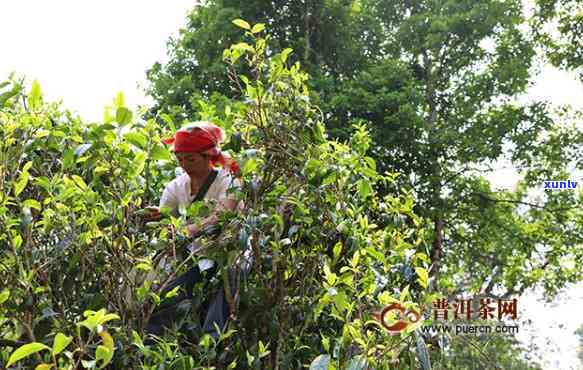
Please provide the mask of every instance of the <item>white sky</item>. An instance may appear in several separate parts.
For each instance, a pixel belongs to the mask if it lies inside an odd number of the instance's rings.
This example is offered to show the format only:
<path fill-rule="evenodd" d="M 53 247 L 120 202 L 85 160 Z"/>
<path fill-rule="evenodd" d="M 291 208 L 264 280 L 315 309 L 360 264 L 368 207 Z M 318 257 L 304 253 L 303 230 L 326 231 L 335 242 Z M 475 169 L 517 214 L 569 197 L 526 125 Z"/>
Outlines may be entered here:
<path fill-rule="evenodd" d="M 196 4 L 194 0 L 155 1 L 151 0 L 102 0 L 98 1 L 60 0 L 0 0 L 0 82 L 12 71 L 39 81 L 47 100 L 62 99 L 65 107 L 77 112 L 86 120 L 100 121 L 104 106 L 110 103 L 118 90 L 124 92 L 128 105 L 133 108 L 148 101 L 137 84 L 145 82 L 145 72 L 154 62 L 165 60 L 166 42 L 168 37 L 184 25 L 186 12 Z M 577 363 L 576 354 L 572 348 L 577 344 L 573 331 L 583 323 L 583 318 L 573 310 L 582 306 L 583 288 L 580 284 L 578 288 L 571 288 L 555 306 L 547 309 L 532 309 L 537 294 L 529 294 L 523 301 L 527 317 L 534 321 L 521 332 L 530 335 L 524 340 L 541 341 L 548 336 L 552 346 L 569 350 L 543 351 L 543 360 L 549 369 L 574 369 Z M 530 91 L 530 98 L 547 99 L 557 104 L 569 104 L 583 109 L 583 85 L 571 75 L 553 68 L 545 68 Z M 497 187 L 512 187 L 517 178 L 513 169 L 502 169 L 491 178 Z"/>
<path fill-rule="evenodd" d="M 165 58 L 166 42 L 169 36 L 185 24 L 186 12 L 196 4 L 193 0 L 156 1 L 152 0 L 101 0 L 97 1 L 61 0 L 20 0 L 16 1 L 2 0 L 0 4 L 0 80 L 4 80 L 11 70 L 25 75 L 29 81 L 38 80 L 47 99 L 52 100 L 62 99 L 66 107 L 81 114 L 83 118 L 90 120 L 101 120 L 104 106 L 110 104 L 117 91 L 123 91 L 129 106 L 147 103 L 146 98 L 136 84 L 145 82 L 145 71 L 155 62 Z"/>

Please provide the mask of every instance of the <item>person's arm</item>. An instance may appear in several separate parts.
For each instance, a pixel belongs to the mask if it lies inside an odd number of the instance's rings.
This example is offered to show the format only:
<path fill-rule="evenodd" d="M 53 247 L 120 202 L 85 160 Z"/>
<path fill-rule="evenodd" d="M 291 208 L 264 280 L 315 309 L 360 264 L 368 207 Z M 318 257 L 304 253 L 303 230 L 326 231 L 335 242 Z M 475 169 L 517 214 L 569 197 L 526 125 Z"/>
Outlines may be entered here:
<path fill-rule="evenodd" d="M 239 202 L 234 198 L 233 194 L 228 194 L 228 189 L 236 188 L 236 189 L 240 188 L 240 184 L 239 180 L 235 179 L 225 184 L 220 192 L 223 195 L 219 199 L 214 209 L 211 214 L 207 217 L 203 219 L 197 224 L 191 224 L 187 226 L 188 232 L 191 237 L 197 236 L 200 232 L 210 225 L 217 224 L 219 212 L 227 210 L 233 211 L 237 209 Z"/>
<path fill-rule="evenodd" d="M 170 208 L 174 213 L 178 206 L 178 201 L 176 195 L 172 186 L 172 184 L 168 184 L 165 188 L 162 194 L 158 208 L 154 206 L 149 206 L 145 208 L 146 212 L 143 219 L 147 222 L 152 221 L 159 221 L 161 218 L 161 214 L 160 209 L 164 207 Z"/>
<path fill-rule="evenodd" d="M 200 232 L 210 225 L 217 223 L 218 219 L 218 215 L 221 211 L 228 210 L 235 210 L 237 207 L 237 201 L 229 198 L 225 198 L 218 202 L 217 205 L 211 214 L 207 217 L 202 219 L 199 223 L 195 224 L 191 224 L 187 225 L 187 229 L 190 237 L 194 237 L 200 234 Z"/>
<path fill-rule="evenodd" d="M 176 194 L 176 190 L 174 184 L 170 182 L 165 188 L 160 199 L 159 208 L 167 208 L 171 209 L 172 213 L 174 213 L 178 210 L 179 202 Z"/>

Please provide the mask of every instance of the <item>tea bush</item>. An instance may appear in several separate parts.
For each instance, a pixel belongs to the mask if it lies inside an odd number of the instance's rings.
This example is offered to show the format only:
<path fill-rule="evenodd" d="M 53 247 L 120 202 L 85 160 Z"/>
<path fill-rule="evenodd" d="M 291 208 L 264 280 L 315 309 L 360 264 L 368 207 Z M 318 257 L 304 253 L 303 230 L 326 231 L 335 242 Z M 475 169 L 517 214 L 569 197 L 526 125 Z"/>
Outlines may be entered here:
<path fill-rule="evenodd" d="M 229 77 L 242 99 L 226 102 L 225 115 L 218 116 L 210 103 L 201 102 L 201 118 L 210 119 L 225 128 L 231 138 L 225 147 L 240 161 L 244 187 L 236 194 L 246 205 L 239 213 L 225 213 L 220 217 L 221 235 L 211 240 L 213 257 L 223 268 L 212 287 L 225 290 L 231 315 L 228 325 L 218 338 L 200 332 L 197 312 L 203 292 L 199 290 L 180 326 L 155 339 L 145 335 L 145 325 L 156 306 L 165 298 L 160 293 L 168 277 L 151 275 L 162 256 L 175 254 L 187 243 L 181 230 L 186 219 L 196 218 L 203 210 L 196 204 L 177 217 L 146 227 L 136 210 L 155 202 L 163 186 L 174 176 L 176 164 L 161 139 L 182 123 L 163 115 L 144 120 L 133 114 L 120 93 L 99 123 L 87 123 L 54 103 L 44 102 L 40 86 L 34 82 L 30 90 L 12 76 L 0 90 L 0 247 L 0 363 L 9 368 L 64 369 L 88 368 L 177 369 L 251 368 L 256 369 L 347 369 L 430 368 L 423 336 L 415 333 L 423 319 L 398 335 L 391 335 L 374 319 L 376 311 L 393 301 L 420 312 L 431 297 L 425 294 L 428 282 L 424 221 L 414 215 L 412 195 L 400 192 L 380 197 L 375 189 L 381 185 L 390 187 L 397 174 L 378 174 L 375 159 L 367 155 L 371 139 L 365 125 L 356 125 L 349 143 L 328 140 L 319 109 L 310 103 L 305 74 L 298 64 L 287 65 L 290 48 L 271 56 L 262 25 L 251 26 L 238 19 L 247 39 L 224 51 Z M 246 248 L 252 251 L 253 267 L 246 279 L 234 279 L 226 267 L 235 265 Z M 174 271 L 184 271 L 191 261 L 175 260 Z"/>

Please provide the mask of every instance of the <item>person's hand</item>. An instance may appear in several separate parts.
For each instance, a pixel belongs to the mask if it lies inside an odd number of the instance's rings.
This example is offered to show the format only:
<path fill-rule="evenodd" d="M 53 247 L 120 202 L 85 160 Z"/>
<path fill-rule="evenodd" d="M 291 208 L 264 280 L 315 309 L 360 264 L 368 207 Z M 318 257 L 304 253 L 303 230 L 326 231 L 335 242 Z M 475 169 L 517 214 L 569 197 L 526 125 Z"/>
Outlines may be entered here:
<path fill-rule="evenodd" d="M 159 208 L 157 207 L 150 206 L 140 211 L 140 214 L 145 222 L 159 221 L 161 218 L 161 213 Z"/>
<path fill-rule="evenodd" d="M 195 237 L 199 236 L 200 232 L 198 227 L 194 224 L 188 224 L 186 228 L 188 232 L 188 236 L 192 238 Z"/>

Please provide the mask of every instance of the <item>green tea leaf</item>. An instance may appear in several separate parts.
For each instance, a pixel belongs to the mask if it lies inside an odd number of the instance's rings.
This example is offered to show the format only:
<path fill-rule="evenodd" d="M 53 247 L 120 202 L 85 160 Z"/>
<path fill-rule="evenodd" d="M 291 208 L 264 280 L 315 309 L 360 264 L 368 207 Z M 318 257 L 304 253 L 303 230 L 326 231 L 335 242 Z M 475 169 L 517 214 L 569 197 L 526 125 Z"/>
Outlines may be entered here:
<path fill-rule="evenodd" d="M 139 151 L 136 155 L 132 164 L 131 172 L 129 174 L 130 177 L 133 177 L 139 174 L 143 171 L 145 165 L 146 159 L 146 153 L 142 151 Z"/>
<path fill-rule="evenodd" d="M 40 211 L 41 209 L 41 204 L 37 200 L 31 199 L 27 199 L 22 203 L 23 207 L 26 207 L 35 209 Z"/>
<path fill-rule="evenodd" d="M 99 335 L 101 338 L 104 346 L 109 350 L 113 352 L 114 348 L 114 341 L 110 334 L 105 330 L 102 330 L 99 334 Z"/>
<path fill-rule="evenodd" d="M 72 342 L 73 338 L 69 336 L 67 336 L 61 333 L 57 333 L 54 340 L 53 344 L 52 355 L 56 355 L 60 353 Z"/>
<path fill-rule="evenodd" d="M 358 181 L 358 187 L 359 195 L 363 198 L 365 198 L 371 193 L 372 189 L 369 181 L 364 179 Z"/>
<path fill-rule="evenodd" d="M 241 43 L 234 44 L 232 47 L 233 50 L 248 51 L 253 51 L 254 49 L 248 44 L 244 42 L 239 42 Z"/>
<path fill-rule="evenodd" d="M 103 324 L 109 321 L 114 320 L 118 320 L 121 318 L 116 314 L 107 314 L 103 316 L 99 322 L 99 324 Z"/>
<path fill-rule="evenodd" d="M 415 270 L 418 276 L 418 281 L 423 288 L 427 288 L 428 284 L 428 274 L 427 270 L 421 267 L 416 267 Z"/>
<path fill-rule="evenodd" d="M 333 251 L 333 255 L 335 260 L 337 260 L 340 255 L 340 254 L 342 250 L 342 244 L 341 242 L 337 242 L 334 246 Z"/>
<path fill-rule="evenodd" d="M 287 59 L 289 55 L 293 50 L 294 49 L 289 48 L 285 48 L 281 53 L 281 58 L 284 63 Z"/>
<path fill-rule="evenodd" d="M 75 157 L 75 150 L 71 149 L 68 149 L 64 151 L 62 159 L 62 165 L 64 170 L 65 170 L 69 168 L 73 165 Z"/>
<path fill-rule="evenodd" d="M 32 161 L 28 161 L 23 168 L 21 173 L 18 179 L 14 184 L 14 195 L 17 196 L 22 192 L 28 183 L 29 179 L 29 173 L 28 171 L 32 165 Z"/>
<path fill-rule="evenodd" d="M 123 126 L 131 122 L 133 115 L 133 113 L 128 109 L 124 107 L 121 107 L 116 110 L 116 122 Z"/>
<path fill-rule="evenodd" d="M 256 358 L 247 351 L 246 354 L 247 360 L 247 364 L 248 362 L 249 367 L 252 367 L 253 363 L 255 359 Z"/>
<path fill-rule="evenodd" d="M 4 289 L 1 293 L 0 291 L 0 304 L 2 304 L 7 301 L 10 295 L 10 291 L 8 289 Z"/>
<path fill-rule="evenodd" d="M 409 287 L 409 285 L 407 285 L 401 292 L 399 299 L 401 302 L 405 302 L 410 296 Z"/>
<path fill-rule="evenodd" d="M 165 147 L 161 145 L 157 144 L 151 151 L 151 159 L 154 160 L 161 160 L 168 161 L 172 160 L 172 155 L 170 151 Z"/>
<path fill-rule="evenodd" d="M 241 19 L 236 19 L 232 21 L 232 23 L 239 27 L 250 31 L 251 27 L 248 22 L 245 21 Z"/>
<path fill-rule="evenodd" d="M 28 97 L 28 102 L 30 109 L 35 110 L 36 110 L 41 107 L 42 103 L 42 91 L 40 87 L 40 85 L 37 80 L 33 81 L 32 87 Z"/>
<path fill-rule="evenodd" d="M 23 240 L 21 235 L 19 234 L 18 234 L 14 236 L 12 240 L 12 244 L 14 249 L 17 249 L 21 247 Z"/>
<path fill-rule="evenodd" d="M 328 265 L 324 265 L 323 270 L 324 268 L 324 272 L 325 278 L 327 283 L 332 286 L 336 283 L 337 279 L 337 275 L 331 271 Z"/>
<path fill-rule="evenodd" d="M 264 30 L 265 30 L 265 25 L 262 23 L 257 23 L 259 24 L 255 24 L 251 30 L 251 31 L 253 34 L 258 33 Z"/>
<path fill-rule="evenodd" d="M 137 147 L 141 149 L 145 149 L 147 145 L 148 141 L 148 138 L 143 134 L 139 132 L 129 132 L 124 135 L 124 139 Z"/>
<path fill-rule="evenodd" d="M 20 360 L 25 358 L 33 354 L 46 349 L 51 349 L 42 343 L 34 342 L 33 343 L 29 343 L 22 346 L 15 350 L 11 355 L 5 367 L 9 367 L 13 364 Z"/>
<path fill-rule="evenodd" d="M 88 361 L 90 360 L 82 360 L 81 362 L 82 366 L 86 369 L 94 369 L 96 364 L 96 361 L 94 360 Z"/>
<path fill-rule="evenodd" d="M 115 97 L 113 101 L 114 107 L 117 109 L 124 107 L 125 107 L 125 98 L 123 93 L 122 92 L 118 92 Z"/>
<path fill-rule="evenodd" d="M 358 265 L 360 258 L 360 254 L 358 250 L 354 253 L 352 260 L 351 261 L 351 266 L 354 268 L 356 268 Z"/>
<path fill-rule="evenodd" d="M 242 169 L 242 175 L 245 176 L 252 173 L 253 172 L 258 168 L 259 164 L 258 160 L 254 158 L 251 158 L 246 161 L 245 162 Z"/>
<path fill-rule="evenodd" d="M 96 350 L 95 358 L 96 362 L 102 361 L 102 362 L 99 368 L 102 369 L 106 367 L 109 363 L 113 357 L 113 351 L 102 345 L 99 345 Z"/>
<path fill-rule="evenodd" d="M 144 347 L 144 345 L 142 340 L 138 333 L 136 331 L 132 330 L 132 344 L 139 348 L 141 351 Z"/>
<path fill-rule="evenodd" d="M 8 100 L 13 97 L 17 95 L 20 92 L 17 90 L 13 90 L 0 94 L 0 107 L 3 107 Z"/>

